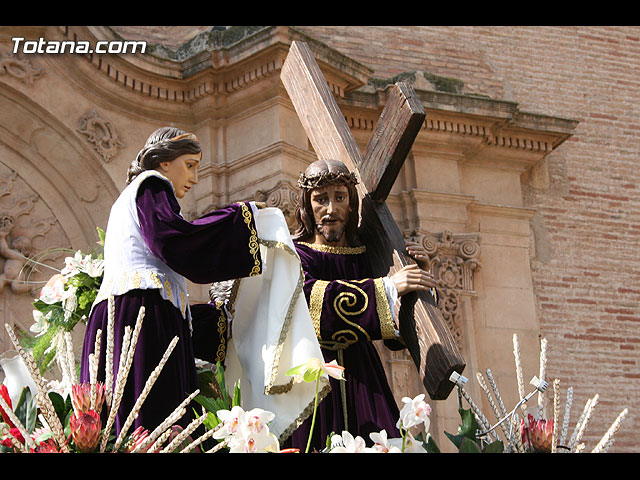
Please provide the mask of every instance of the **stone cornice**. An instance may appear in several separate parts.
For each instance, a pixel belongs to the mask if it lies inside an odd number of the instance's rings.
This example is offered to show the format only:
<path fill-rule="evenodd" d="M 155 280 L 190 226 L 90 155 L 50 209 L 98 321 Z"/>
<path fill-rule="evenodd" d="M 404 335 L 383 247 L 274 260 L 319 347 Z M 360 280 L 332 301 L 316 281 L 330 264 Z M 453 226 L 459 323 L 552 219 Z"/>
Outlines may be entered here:
<path fill-rule="evenodd" d="M 151 54 L 104 54 L 64 55 L 56 58 L 67 66 L 61 67 L 65 74 L 85 85 L 93 83 L 100 96 L 111 97 L 125 97 L 126 101 L 158 101 L 175 109 L 187 107 L 206 97 L 232 95 L 279 71 L 292 40 L 300 39 L 309 43 L 334 93 L 339 97 L 365 83 L 371 73 L 369 69 L 290 27 L 261 27 L 246 34 L 234 36 L 235 41 L 203 42 L 199 49 L 192 49 L 189 55 L 169 54 L 167 50 L 154 47 Z M 122 40 L 108 27 L 67 26 L 63 27 L 48 27 L 46 31 L 48 40 L 84 40 L 93 45 L 98 41 L 109 41 Z M 222 35 L 226 32 L 216 32 Z"/>

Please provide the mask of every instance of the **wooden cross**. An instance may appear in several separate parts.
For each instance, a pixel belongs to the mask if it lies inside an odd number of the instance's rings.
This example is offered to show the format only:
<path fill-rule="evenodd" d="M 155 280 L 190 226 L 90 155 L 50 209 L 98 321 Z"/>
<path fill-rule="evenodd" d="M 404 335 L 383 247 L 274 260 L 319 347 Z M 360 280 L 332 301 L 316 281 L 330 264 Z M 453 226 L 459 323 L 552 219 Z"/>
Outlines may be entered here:
<path fill-rule="evenodd" d="M 415 262 L 406 252 L 404 239 L 385 202 L 398 173 L 426 117 L 426 113 L 411 86 L 396 82 L 369 142 L 362 155 L 328 85 L 308 46 L 303 42 L 293 41 L 281 70 L 281 79 L 318 158 L 339 160 L 359 176 L 358 192 L 361 202 L 359 234 L 368 251 L 375 276 L 384 276 Z M 428 292 L 415 292 L 402 297 L 399 315 L 400 333 L 418 369 L 422 381 L 430 397 L 435 400 L 446 399 L 455 385 L 449 379 L 453 372 L 462 373 L 465 364 L 453 335 L 435 304 L 435 298 Z"/>

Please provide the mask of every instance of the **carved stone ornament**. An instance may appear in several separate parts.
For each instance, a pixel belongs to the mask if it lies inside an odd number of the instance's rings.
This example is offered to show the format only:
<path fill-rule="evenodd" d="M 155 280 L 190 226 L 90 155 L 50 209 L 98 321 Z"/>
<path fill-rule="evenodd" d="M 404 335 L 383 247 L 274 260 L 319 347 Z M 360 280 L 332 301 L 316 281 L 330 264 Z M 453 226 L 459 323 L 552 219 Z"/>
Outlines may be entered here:
<path fill-rule="evenodd" d="M 0 163 L 0 222 L 0 293 L 6 289 L 15 294 L 21 294 L 26 293 L 33 289 L 35 284 L 29 282 L 32 276 L 31 266 L 27 260 L 39 253 L 43 247 L 42 242 L 45 236 L 57 222 L 55 218 L 49 216 L 43 217 L 41 210 L 36 214 L 36 206 L 40 197 L 26 187 L 17 174 Z"/>
<path fill-rule="evenodd" d="M 425 233 L 411 236 L 410 240 L 422 244 L 429 258 L 429 263 L 426 267 L 434 276 L 437 282 L 438 298 L 439 296 L 438 306 L 447 323 L 458 342 L 458 346 L 462 351 L 462 313 L 460 305 L 460 296 L 465 294 L 470 295 L 474 294 L 474 272 L 481 266 L 478 258 L 480 251 L 477 234 L 454 234 L 448 230 L 438 234 Z"/>
<path fill-rule="evenodd" d="M 297 226 L 295 215 L 295 210 L 298 203 L 299 190 L 287 181 L 280 181 L 276 186 L 269 190 L 264 191 L 260 190 L 255 192 L 255 201 L 264 202 L 267 207 L 275 207 L 280 209 L 283 213 L 289 229 L 293 233 Z"/>
<path fill-rule="evenodd" d="M 16 78 L 28 85 L 30 85 L 44 73 L 42 69 L 34 67 L 29 59 L 20 57 L 14 54 L 3 54 L 0 51 L 0 75 L 6 74 Z"/>
<path fill-rule="evenodd" d="M 109 162 L 116 153 L 118 149 L 122 144 L 117 135 L 110 122 L 106 121 L 94 110 L 81 117 L 77 131 L 85 135 L 89 142 L 93 144 L 95 149 L 101 156 L 105 162 Z"/>

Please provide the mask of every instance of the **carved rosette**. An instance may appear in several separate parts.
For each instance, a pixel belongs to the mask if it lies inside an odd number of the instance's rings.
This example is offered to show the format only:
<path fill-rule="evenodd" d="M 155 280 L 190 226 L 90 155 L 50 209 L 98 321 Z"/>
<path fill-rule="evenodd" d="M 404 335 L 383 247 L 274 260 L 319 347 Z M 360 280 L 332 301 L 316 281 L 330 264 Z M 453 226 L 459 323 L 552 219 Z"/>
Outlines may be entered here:
<path fill-rule="evenodd" d="M 93 145 L 95 149 L 107 164 L 117 152 L 118 148 L 123 145 L 110 122 L 104 119 L 94 110 L 87 113 L 79 119 L 79 123 L 78 132 L 86 136 L 88 141 Z"/>
<path fill-rule="evenodd" d="M 286 181 L 280 181 L 271 190 L 260 190 L 255 192 L 255 201 L 264 202 L 267 207 L 275 207 L 280 209 L 283 213 L 290 232 L 293 233 L 297 226 L 295 215 L 295 210 L 298 203 L 299 193 L 299 189 Z"/>
<path fill-rule="evenodd" d="M 27 85 L 31 85 L 35 80 L 41 77 L 44 73 L 42 69 L 33 66 L 32 62 L 27 58 L 10 53 L 4 53 L 0 52 L 0 75 L 5 74 L 18 79 Z"/>
<path fill-rule="evenodd" d="M 475 293 L 473 280 L 474 272 L 481 266 L 478 259 L 480 251 L 477 234 L 454 234 L 448 230 L 438 234 L 424 233 L 411 236 L 410 240 L 422 244 L 429 258 L 429 264 L 425 267 L 436 277 L 439 302 L 438 306 L 449 327 L 457 340 L 458 346 L 462 350 L 463 345 L 462 336 L 462 313 L 460 303 L 460 296 L 465 294 L 470 295 Z"/>

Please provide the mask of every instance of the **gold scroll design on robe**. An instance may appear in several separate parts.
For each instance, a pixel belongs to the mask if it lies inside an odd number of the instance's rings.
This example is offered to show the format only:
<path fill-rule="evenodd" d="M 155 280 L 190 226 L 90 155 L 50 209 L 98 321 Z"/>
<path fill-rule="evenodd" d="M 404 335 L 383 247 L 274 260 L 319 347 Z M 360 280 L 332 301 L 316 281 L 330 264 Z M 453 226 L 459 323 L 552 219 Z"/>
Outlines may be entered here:
<path fill-rule="evenodd" d="M 256 230 L 251 225 L 253 216 L 249 208 L 246 203 L 238 203 L 241 207 L 241 212 L 245 223 L 250 232 L 249 243 L 249 253 L 253 256 L 254 264 L 248 276 L 258 276 L 261 272 L 261 262 L 259 256 L 259 244 Z"/>
<path fill-rule="evenodd" d="M 335 281 L 353 290 L 342 292 L 335 297 L 333 304 L 334 311 L 339 318 L 353 328 L 340 330 L 333 333 L 331 339 L 323 339 L 320 330 L 320 323 L 323 303 L 327 286 L 331 282 L 323 280 L 317 280 L 312 288 L 309 305 L 310 312 L 316 334 L 323 348 L 336 350 L 343 349 L 358 341 L 359 337 L 357 332 L 361 333 L 367 341 L 371 341 L 369 334 L 357 323 L 350 321 L 347 317 L 360 315 L 368 308 L 369 302 L 367 293 L 355 284 L 362 284 L 370 279 L 344 281 L 340 280 Z M 382 278 L 373 278 L 376 303 L 376 309 L 379 319 L 382 338 L 387 339 L 395 338 L 395 334 L 392 317 L 385 291 Z M 363 300 L 363 306 L 358 310 L 352 311 L 347 309 L 357 305 L 359 295 Z"/>

